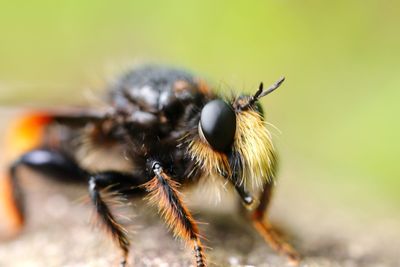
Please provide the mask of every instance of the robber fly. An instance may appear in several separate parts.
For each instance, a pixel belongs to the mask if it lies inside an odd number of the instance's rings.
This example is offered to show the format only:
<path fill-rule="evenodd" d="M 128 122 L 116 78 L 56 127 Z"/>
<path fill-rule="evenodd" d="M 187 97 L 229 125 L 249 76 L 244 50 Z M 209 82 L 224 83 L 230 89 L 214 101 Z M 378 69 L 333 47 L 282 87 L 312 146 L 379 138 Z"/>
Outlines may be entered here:
<path fill-rule="evenodd" d="M 101 223 L 108 231 L 122 253 L 121 266 L 126 266 L 131 244 L 124 226 L 115 215 L 105 199 L 104 189 L 128 197 L 143 196 L 157 207 L 159 212 L 174 235 L 182 239 L 193 250 L 195 266 L 206 266 L 207 262 L 200 232 L 196 221 L 182 199 L 181 188 L 205 180 L 222 180 L 236 190 L 239 197 L 248 209 L 249 217 L 254 227 L 274 250 L 287 256 L 292 263 L 300 261 L 297 252 L 277 235 L 265 215 L 273 187 L 277 163 L 275 151 L 259 100 L 279 87 L 284 79 L 264 90 L 262 82 L 254 95 L 239 95 L 235 97 L 223 97 L 210 88 L 204 81 L 183 70 L 152 65 L 130 70 L 109 86 L 106 109 L 96 108 L 37 112 L 31 113 L 20 120 L 12 134 L 13 153 L 18 155 L 10 166 L 7 178 L 3 180 L 3 187 L 9 188 L 8 208 L 17 228 L 24 224 L 24 211 L 23 194 L 19 182 L 21 165 L 46 176 L 69 181 L 84 182 L 88 185 L 89 196 Z M 93 155 L 100 150 L 106 151 L 110 161 L 107 166 L 97 166 Z"/>

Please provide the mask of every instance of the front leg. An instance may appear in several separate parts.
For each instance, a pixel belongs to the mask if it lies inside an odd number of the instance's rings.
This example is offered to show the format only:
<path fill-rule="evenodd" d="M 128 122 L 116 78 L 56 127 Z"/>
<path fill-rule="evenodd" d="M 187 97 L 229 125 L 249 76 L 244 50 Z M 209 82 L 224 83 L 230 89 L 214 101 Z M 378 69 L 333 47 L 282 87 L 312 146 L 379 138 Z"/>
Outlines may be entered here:
<path fill-rule="evenodd" d="M 168 176 L 163 170 L 159 162 L 153 162 L 151 169 L 155 177 L 144 186 L 149 193 L 149 200 L 157 206 L 158 206 L 159 211 L 163 216 L 168 226 L 173 232 L 175 236 L 178 236 L 184 240 L 194 250 L 196 265 L 198 267 L 205 267 L 206 265 L 204 249 L 201 243 L 198 227 L 189 211 L 184 204 L 181 198 L 178 189 L 179 184 Z"/>
<path fill-rule="evenodd" d="M 273 249 L 279 253 L 284 255 L 288 258 L 291 265 L 297 266 L 300 260 L 300 256 L 296 250 L 288 243 L 279 236 L 276 232 L 274 228 L 269 221 L 267 214 L 267 210 L 270 203 L 273 188 L 271 184 L 266 184 L 260 196 L 260 202 L 257 208 L 253 211 L 251 216 L 252 222 L 254 227 L 263 238 L 271 247 Z"/>

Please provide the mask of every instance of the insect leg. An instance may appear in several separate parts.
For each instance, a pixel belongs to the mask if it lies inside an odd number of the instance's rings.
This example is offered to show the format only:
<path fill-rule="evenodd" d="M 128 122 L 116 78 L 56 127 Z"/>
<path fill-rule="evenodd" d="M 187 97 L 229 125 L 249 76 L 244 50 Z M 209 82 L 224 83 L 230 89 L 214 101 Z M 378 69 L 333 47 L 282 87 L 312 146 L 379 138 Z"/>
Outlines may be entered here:
<path fill-rule="evenodd" d="M 181 198 L 178 188 L 179 184 L 168 176 L 164 171 L 159 162 L 152 162 L 151 168 L 154 175 L 153 179 L 146 183 L 145 187 L 149 194 L 148 199 L 157 206 L 160 212 L 163 216 L 169 228 L 171 229 L 175 236 L 182 238 L 187 244 L 193 248 L 195 255 L 196 267 L 205 267 L 206 265 L 204 249 L 201 243 L 198 227 L 190 212 L 184 204 Z"/>
<path fill-rule="evenodd" d="M 1 201 L 6 210 L 12 221 L 12 231 L 15 232 L 21 228 L 25 219 L 23 192 L 20 185 L 19 178 L 19 171 L 20 167 L 24 166 L 37 172 L 61 181 L 76 182 L 83 181 L 86 174 L 86 172 L 80 168 L 76 162 L 65 154 L 57 150 L 41 149 L 37 149 L 24 154 L 12 164 L 6 177 L 2 179 L 2 199 Z"/>
<path fill-rule="evenodd" d="M 229 181 L 231 182 L 239 195 L 243 203 L 246 207 L 250 209 L 253 205 L 251 204 L 254 204 L 254 200 L 252 196 L 250 194 L 245 188 L 245 184 L 237 181 L 235 177 L 233 176 Z"/>
<path fill-rule="evenodd" d="M 128 196 L 133 185 L 129 182 L 134 180 L 132 175 L 112 171 L 108 171 L 90 175 L 89 182 L 89 195 L 96 209 L 97 214 L 108 232 L 109 232 L 114 240 L 115 240 L 122 251 L 122 259 L 120 265 L 122 267 L 126 266 L 130 246 L 130 242 L 128 238 L 127 231 L 116 219 L 102 196 L 101 191 L 103 189 L 109 188 L 109 191 L 120 193 Z"/>
<path fill-rule="evenodd" d="M 273 185 L 271 184 L 266 184 L 261 194 L 260 198 L 260 202 L 257 208 L 253 212 L 251 217 L 253 225 L 258 232 L 263 238 L 271 247 L 273 249 L 279 253 L 283 254 L 287 256 L 291 264 L 298 265 L 300 257 L 296 250 L 289 244 L 285 241 L 278 235 L 269 221 L 267 217 L 267 211 L 270 201 L 272 193 Z"/>

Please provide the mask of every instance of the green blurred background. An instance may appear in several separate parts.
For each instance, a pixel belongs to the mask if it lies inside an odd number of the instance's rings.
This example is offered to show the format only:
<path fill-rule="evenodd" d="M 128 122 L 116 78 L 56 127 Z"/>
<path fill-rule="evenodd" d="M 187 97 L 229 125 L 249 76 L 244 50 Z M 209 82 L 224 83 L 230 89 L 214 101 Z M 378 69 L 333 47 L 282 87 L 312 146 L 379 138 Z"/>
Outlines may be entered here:
<path fill-rule="evenodd" d="M 201 74 L 223 88 L 233 88 L 238 91 L 254 92 L 260 81 L 270 84 L 283 75 L 288 78 L 283 87 L 263 100 L 269 121 L 278 127 L 282 133 L 274 131 L 282 159 L 281 179 L 304 200 L 328 207 L 340 207 L 360 216 L 389 216 L 400 214 L 400 169 L 399 165 L 400 101 L 400 34 L 398 34 L 400 1 L 296 1 L 284 0 L 262 1 L 40 1 L 0 1 L 0 105 L 4 107 L 50 105 L 84 103 L 87 99 L 87 91 L 100 92 L 108 79 L 131 64 L 154 62 L 183 66 Z"/>

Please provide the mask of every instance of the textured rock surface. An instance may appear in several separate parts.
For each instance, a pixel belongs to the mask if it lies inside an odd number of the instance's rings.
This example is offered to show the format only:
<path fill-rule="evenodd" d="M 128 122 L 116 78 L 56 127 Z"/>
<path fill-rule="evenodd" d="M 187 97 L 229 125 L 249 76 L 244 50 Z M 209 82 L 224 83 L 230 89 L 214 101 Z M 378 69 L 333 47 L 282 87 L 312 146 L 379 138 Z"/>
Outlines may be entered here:
<path fill-rule="evenodd" d="M 102 230 L 90 225 L 91 210 L 90 205 L 79 200 L 85 194 L 85 190 L 58 185 L 49 189 L 45 183 L 35 178 L 35 183 L 29 183 L 29 222 L 23 233 L 15 238 L 1 244 L 0 255 L 0 266 L 118 266 L 118 252 Z M 305 257 L 301 266 L 400 266 L 397 253 L 400 247 L 398 230 L 395 222 L 388 220 L 372 226 L 365 224 L 356 225 L 350 220 L 343 219 L 346 215 L 330 213 L 328 217 L 322 217 L 316 211 L 308 210 L 306 215 L 299 213 L 288 208 L 286 216 L 277 211 L 279 207 L 274 204 L 272 217 L 285 223 L 279 225 L 286 230 L 290 229 L 290 239 Z M 240 216 L 230 214 L 234 210 L 230 202 L 225 202 L 214 208 L 203 209 L 195 214 L 198 220 L 205 222 L 201 227 L 207 238 L 206 244 L 212 248 L 207 252 L 212 266 L 286 266 L 286 261 L 272 252 Z M 129 208 L 132 219 L 131 225 L 133 230 L 132 238 L 133 242 L 131 262 L 136 266 L 189 266 L 191 262 L 191 252 L 184 249 L 182 243 L 173 239 L 166 229 L 154 210 L 146 205 L 142 206 L 144 202 L 138 200 Z M 203 205 L 197 204 L 192 210 L 197 210 Z M 333 219 L 340 215 L 342 220 Z M 282 205 L 280 211 L 285 210 Z"/>

